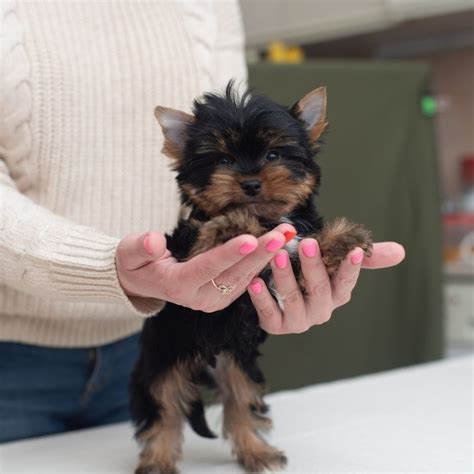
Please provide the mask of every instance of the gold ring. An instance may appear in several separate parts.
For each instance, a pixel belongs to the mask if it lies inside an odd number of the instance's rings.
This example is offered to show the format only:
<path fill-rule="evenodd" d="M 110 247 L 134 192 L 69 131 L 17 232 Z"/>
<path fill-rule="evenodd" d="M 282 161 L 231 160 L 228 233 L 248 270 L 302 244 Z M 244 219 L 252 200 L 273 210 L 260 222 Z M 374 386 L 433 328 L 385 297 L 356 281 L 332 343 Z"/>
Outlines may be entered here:
<path fill-rule="evenodd" d="M 213 280 L 215 279 L 211 279 L 213 286 L 223 294 L 226 295 L 230 295 L 235 288 L 236 286 L 234 285 L 230 285 L 218 284 Z"/>

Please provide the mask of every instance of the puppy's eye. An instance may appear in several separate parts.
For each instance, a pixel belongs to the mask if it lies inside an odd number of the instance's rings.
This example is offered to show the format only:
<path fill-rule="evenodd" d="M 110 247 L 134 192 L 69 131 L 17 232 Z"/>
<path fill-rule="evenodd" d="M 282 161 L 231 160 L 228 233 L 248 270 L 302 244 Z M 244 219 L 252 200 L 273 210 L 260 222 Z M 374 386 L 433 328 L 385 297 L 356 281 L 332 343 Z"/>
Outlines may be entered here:
<path fill-rule="evenodd" d="M 280 154 L 278 151 L 274 150 L 269 150 L 271 151 L 267 152 L 266 157 L 265 157 L 267 161 L 276 161 L 280 159 Z"/>
<path fill-rule="evenodd" d="M 231 161 L 228 157 L 224 156 L 220 156 L 217 161 L 219 165 L 223 165 L 224 166 L 232 164 L 231 163 Z"/>

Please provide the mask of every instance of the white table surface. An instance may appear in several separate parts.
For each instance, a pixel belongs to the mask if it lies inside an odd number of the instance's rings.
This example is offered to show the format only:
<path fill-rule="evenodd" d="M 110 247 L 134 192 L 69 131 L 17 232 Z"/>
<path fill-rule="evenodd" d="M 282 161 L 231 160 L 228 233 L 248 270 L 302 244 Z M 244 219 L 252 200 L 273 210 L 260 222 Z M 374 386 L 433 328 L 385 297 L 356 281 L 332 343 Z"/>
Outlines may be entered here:
<path fill-rule="evenodd" d="M 271 439 L 272 443 L 286 451 L 290 461 L 285 472 L 300 473 L 340 473 L 344 472 L 385 473 L 429 472 L 434 473 L 473 472 L 473 357 L 469 356 L 325 384 L 294 391 L 277 393 L 266 398 L 271 404 L 275 427 Z M 125 423 L 104 427 L 0 445 L 0 474 L 131 474 L 135 468 L 138 450 L 132 438 L 132 427 Z M 202 439 L 187 429 L 181 472 L 208 474 L 241 473 L 240 468 L 232 460 L 229 446 L 225 441 Z M 209 424 L 215 428 L 219 425 L 221 408 L 212 406 L 208 411 Z"/>

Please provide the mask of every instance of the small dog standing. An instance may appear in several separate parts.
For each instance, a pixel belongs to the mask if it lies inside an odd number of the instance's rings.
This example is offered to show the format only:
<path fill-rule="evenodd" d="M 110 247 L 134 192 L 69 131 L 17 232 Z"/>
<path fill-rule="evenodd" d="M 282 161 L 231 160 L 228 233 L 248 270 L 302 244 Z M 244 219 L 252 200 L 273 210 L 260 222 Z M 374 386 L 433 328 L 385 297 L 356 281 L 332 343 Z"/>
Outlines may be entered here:
<path fill-rule="evenodd" d="M 288 110 L 267 98 L 247 92 L 239 97 L 230 82 L 224 94 L 206 94 L 194 103 L 193 115 L 160 106 L 154 111 L 165 136 L 163 152 L 173 160 L 183 204 L 190 207 L 190 217 L 180 220 L 172 235 L 166 235 L 168 248 L 177 259 L 183 261 L 241 234 L 261 235 L 283 222 L 293 224 L 298 235 L 287 247 L 294 271 L 304 293 L 304 281 L 301 275 L 296 243 L 307 236 L 317 238 L 329 276 L 333 276 L 346 255 L 358 245 L 369 255 L 372 246 L 369 231 L 342 218 L 325 227 L 313 204 L 320 180 L 320 169 L 313 159 L 319 147 L 318 141 L 326 126 L 326 89 L 321 87 L 310 92 Z M 136 436 L 143 446 L 136 474 L 176 474 L 183 440 L 183 426 L 186 419 L 197 433 L 206 437 L 215 437 L 207 425 L 199 389 L 201 385 L 215 386 L 219 391 L 224 405 L 223 429 L 225 437 L 230 437 L 237 460 L 249 473 L 285 467 L 286 456 L 265 441 L 259 433 L 272 427 L 267 405 L 263 402 L 264 376 L 257 365 L 258 347 L 266 338 L 248 294 L 244 293 L 225 309 L 209 314 L 168 303 L 160 314 L 145 321 L 141 342 L 141 353 L 131 379 L 131 412 L 137 428 Z M 272 290 L 271 271 L 267 268 L 260 275 Z M 225 293 L 233 290 L 221 283 L 215 287 Z M 273 289 L 281 307 L 285 303 Z"/>

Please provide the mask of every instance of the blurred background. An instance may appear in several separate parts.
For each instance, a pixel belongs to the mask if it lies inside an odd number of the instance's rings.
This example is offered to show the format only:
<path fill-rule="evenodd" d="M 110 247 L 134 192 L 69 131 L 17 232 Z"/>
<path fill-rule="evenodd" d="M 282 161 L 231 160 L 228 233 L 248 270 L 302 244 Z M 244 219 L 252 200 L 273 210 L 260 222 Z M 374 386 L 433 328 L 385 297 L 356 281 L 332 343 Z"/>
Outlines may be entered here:
<path fill-rule="evenodd" d="M 319 161 L 323 172 L 323 184 L 318 205 L 327 220 L 343 214 L 371 228 L 376 240 L 397 240 L 406 247 L 406 261 L 397 268 L 364 273 L 349 305 L 340 309 L 329 323 L 302 335 L 270 338 L 263 361 L 271 390 L 289 388 L 460 355 L 473 350 L 474 330 L 474 1 L 468 0 L 241 0 L 247 47 L 250 85 L 287 105 L 319 85 L 327 85 L 329 129 Z"/>

